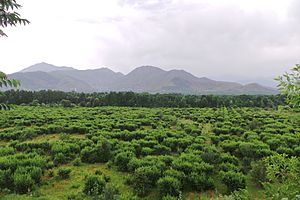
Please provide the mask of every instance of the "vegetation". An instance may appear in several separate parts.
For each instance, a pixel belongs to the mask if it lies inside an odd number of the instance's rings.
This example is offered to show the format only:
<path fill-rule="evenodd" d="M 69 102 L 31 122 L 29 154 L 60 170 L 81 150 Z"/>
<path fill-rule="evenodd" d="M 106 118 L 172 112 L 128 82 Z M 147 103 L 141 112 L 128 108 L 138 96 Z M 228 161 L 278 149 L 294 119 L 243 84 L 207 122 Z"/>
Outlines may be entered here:
<path fill-rule="evenodd" d="M 282 93 L 287 96 L 287 102 L 291 105 L 295 107 L 300 107 L 300 64 L 298 64 L 292 69 L 290 73 L 287 72 L 281 76 L 276 79 L 279 83 L 278 86 Z"/>
<path fill-rule="evenodd" d="M 161 94 L 136 94 L 132 92 L 119 92 L 84 94 L 49 91 L 32 92 L 20 91 L 6 91 L 0 98 L 0 199 L 63 199 L 74 200 L 79 199 L 122 200 L 157 199 L 166 200 L 208 198 L 214 199 L 299 199 L 300 163 L 300 117 L 299 110 L 287 109 L 282 113 L 285 99 L 283 96 L 229 96 Z M 299 78 L 300 64 L 291 71 L 278 78 L 280 89 L 287 98 L 287 103 L 298 108 L 300 103 L 299 88 Z M 15 0 L 0 0 L 0 24 L 2 28 L 19 24 L 29 24 L 28 20 L 22 18 L 15 10 L 21 7 Z M 20 82 L 8 79 L 4 73 L 0 72 L 0 87 L 17 87 Z M 12 110 L 7 110 L 7 103 L 21 105 Z M 6 35 L 0 28 L 0 37 Z"/>
<path fill-rule="evenodd" d="M 0 0 L 0 28 L 5 28 L 9 26 L 15 26 L 19 24 L 21 24 L 25 25 L 29 23 L 30 22 L 26 19 L 21 18 L 20 14 L 14 10 L 21 8 L 21 5 L 16 2 L 16 0 Z M 4 31 L 0 29 L 0 37 L 3 36 L 7 36 L 4 32 Z"/>
<path fill-rule="evenodd" d="M 278 199 L 287 198 L 292 199 L 299 195 L 299 172 L 300 114 L 295 110 L 274 109 L 229 107 L 211 108 L 153 108 L 119 107 L 71 107 L 43 105 L 39 101 L 38 106 L 17 106 L 13 109 L 0 111 L 0 199 L 114 199 L 119 200 L 136 199 L 195 199 L 199 198 L 240 199 Z"/>
<path fill-rule="evenodd" d="M 20 83 L 18 80 L 10 79 L 2 72 L 0 70 L 0 88 L 5 87 L 3 86 L 8 87 L 17 87 L 21 84 Z M 3 102 L 4 103 L 0 103 L 0 110 L 4 109 L 8 109 L 9 107 Z M 4 95 L 3 94 L 0 90 L 0 97 Z"/>
<path fill-rule="evenodd" d="M 259 95 L 255 96 L 251 95 L 245 95 L 233 96 L 225 95 L 221 96 L 211 95 L 192 95 L 170 94 L 154 94 L 144 93 L 122 92 L 98 93 L 86 94 L 88 93 L 82 93 L 54 91 L 14 91 L 5 91 L 5 96 L 0 97 L 0 102 L 20 105 L 23 104 L 35 106 L 45 104 L 54 106 L 61 105 L 64 107 L 70 107 L 79 106 L 86 107 L 109 106 L 118 106 L 141 107 L 173 107 L 177 108 L 192 107 L 198 107 L 202 108 L 209 107 L 213 108 L 222 107 L 251 107 L 272 108 L 276 108 L 279 106 L 285 106 L 285 97 L 277 95 L 272 96 L 268 95 Z"/>

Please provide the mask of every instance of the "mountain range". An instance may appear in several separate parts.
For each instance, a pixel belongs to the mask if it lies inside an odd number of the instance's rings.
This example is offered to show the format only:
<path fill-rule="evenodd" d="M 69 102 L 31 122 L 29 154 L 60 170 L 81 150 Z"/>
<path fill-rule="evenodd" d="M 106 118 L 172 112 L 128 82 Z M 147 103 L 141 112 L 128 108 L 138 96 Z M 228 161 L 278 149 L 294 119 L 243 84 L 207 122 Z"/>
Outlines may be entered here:
<path fill-rule="evenodd" d="M 47 89 L 66 91 L 89 92 L 129 91 L 138 92 L 161 93 L 173 93 L 196 94 L 276 94 L 278 90 L 253 83 L 244 85 L 239 83 L 233 82 L 217 81 L 209 79 L 205 77 L 197 77 L 183 70 L 174 70 L 166 71 L 157 67 L 147 66 L 138 67 L 126 75 L 119 72 L 115 72 L 107 68 L 102 68 L 90 70 L 78 70 L 71 67 L 60 67 L 45 63 L 40 63 L 29 67 L 19 72 L 8 75 L 11 78 L 21 80 L 21 89 L 28 90 L 49 90 Z"/>

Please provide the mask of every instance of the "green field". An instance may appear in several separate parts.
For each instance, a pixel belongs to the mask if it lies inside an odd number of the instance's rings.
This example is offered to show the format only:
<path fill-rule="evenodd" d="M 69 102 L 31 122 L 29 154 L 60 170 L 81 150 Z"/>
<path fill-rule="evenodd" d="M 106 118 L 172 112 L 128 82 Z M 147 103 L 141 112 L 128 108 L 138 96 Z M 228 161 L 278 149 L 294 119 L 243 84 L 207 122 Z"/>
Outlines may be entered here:
<path fill-rule="evenodd" d="M 10 200 L 27 199 L 53 200 L 72 199 L 161 199 L 168 194 L 172 195 L 165 199 L 239 199 L 233 195 L 229 196 L 231 192 L 245 188 L 240 193 L 246 193 L 252 199 L 268 199 L 269 197 L 259 179 L 265 178 L 255 176 L 253 166 L 265 158 L 279 153 L 298 158 L 300 154 L 300 113 L 290 111 L 256 108 L 134 108 L 121 107 L 69 108 L 40 106 L 16 106 L 12 110 L 0 111 L 0 199 Z M 104 184 L 98 193 L 89 194 L 84 190 L 90 176 Z M 61 169 L 71 169 L 67 177 L 63 177 L 60 173 Z M 262 165 L 255 168 L 263 170 Z"/>

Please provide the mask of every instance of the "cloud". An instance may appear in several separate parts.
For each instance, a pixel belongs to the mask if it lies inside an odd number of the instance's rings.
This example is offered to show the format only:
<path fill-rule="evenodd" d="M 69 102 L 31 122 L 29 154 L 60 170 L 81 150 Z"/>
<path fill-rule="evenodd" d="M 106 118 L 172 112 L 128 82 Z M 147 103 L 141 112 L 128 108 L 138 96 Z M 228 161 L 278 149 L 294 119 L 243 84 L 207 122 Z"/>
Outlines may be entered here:
<path fill-rule="evenodd" d="M 78 0 L 67 0 L 63 1 L 55 0 L 47 0 L 39 1 L 29 0 L 24 3 L 24 13 L 32 22 L 30 26 L 13 29 L 9 29 L 9 38 L 4 40 L 0 39 L 0 54 L 5 56 L 0 59 L 0 66 L 10 66 L 9 72 L 15 71 L 33 63 L 44 61 L 59 65 L 74 66 L 82 69 L 86 68 L 106 66 L 125 73 L 140 65 L 152 65 L 162 67 L 166 69 L 181 68 L 200 76 L 231 80 L 252 79 L 263 76 L 271 78 L 287 70 L 299 61 L 300 47 L 300 1 L 294 0 L 225 0 L 113 0 L 109 1 L 87 0 L 85 4 Z"/>
<path fill-rule="evenodd" d="M 173 3 L 173 0 L 142 0 L 144 1 L 138 0 L 119 0 L 119 2 L 118 2 L 120 6 L 131 6 L 137 9 L 150 10 L 158 10 L 166 8 L 168 6 Z"/>
<path fill-rule="evenodd" d="M 214 76 L 217 74 L 234 74 L 237 76 L 245 75 L 255 77 L 263 73 L 267 76 L 273 76 L 280 73 L 295 61 L 299 56 L 299 32 L 295 32 L 290 18 L 283 21 L 279 17 L 273 10 L 248 12 L 241 8 L 234 5 L 224 5 L 216 6 L 204 2 L 195 4 L 173 3 L 169 4 L 167 10 L 158 15 L 150 13 L 142 13 L 125 21 L 115 24 L 122 37 L 121 42 L 117 41 L 106 41 L 99 51 L 103 61 L 106 65 L 123 66 L 123 68 L 119 67 L 122 71 L 136 66 L 150 64 L 167 68 L 179 67 L 191 71 L 200 76 Z M 138 1 L 129 1 L 134 5 Z M 136 12 L 141 12 L 139 8 Z"/>

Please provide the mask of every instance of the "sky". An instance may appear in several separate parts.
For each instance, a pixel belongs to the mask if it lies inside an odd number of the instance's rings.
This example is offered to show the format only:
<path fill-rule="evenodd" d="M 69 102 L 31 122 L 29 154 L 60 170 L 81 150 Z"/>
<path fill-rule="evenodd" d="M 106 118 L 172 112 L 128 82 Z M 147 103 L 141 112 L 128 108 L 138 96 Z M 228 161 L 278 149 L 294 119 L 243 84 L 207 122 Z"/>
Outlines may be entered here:
<path fill-rule="evenodd" d="M 300 0 L 294 0 L 84 0 L 17 0 L 23 7 L 19 11 L 23 17 L 31 21 L 31 25 L 21 26 L 3 29 L 9 37 L 0 37 L 0 70 L 6 73 L 13 73 L 36 63 L 45 62 L 60 66 L 67 66 L 79 69 L 90 69 L 106 67 L 118 72 L 127 73 L 137 67 L 147 65 L 156 66 L 166 70 L 175 69 L 183 69 L 199 77 L 205 76 L 213 79 L 246 82 L 256 81 L 267 84 L 275 77 L 292 68 L 295 64 L 300 62 Z"/>

